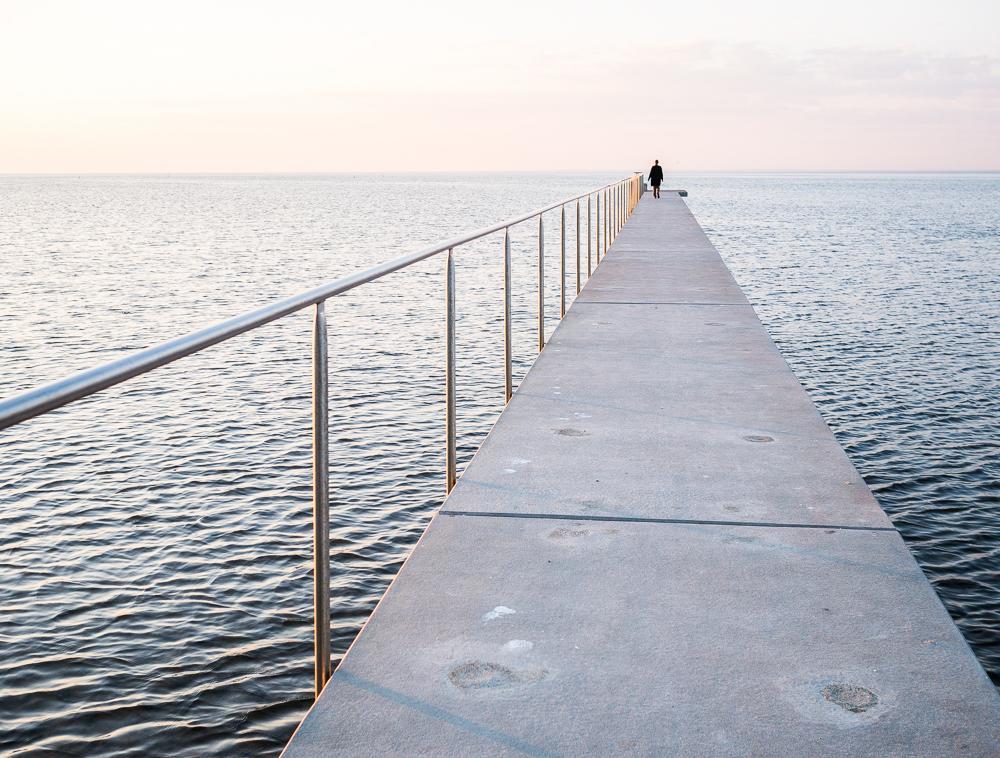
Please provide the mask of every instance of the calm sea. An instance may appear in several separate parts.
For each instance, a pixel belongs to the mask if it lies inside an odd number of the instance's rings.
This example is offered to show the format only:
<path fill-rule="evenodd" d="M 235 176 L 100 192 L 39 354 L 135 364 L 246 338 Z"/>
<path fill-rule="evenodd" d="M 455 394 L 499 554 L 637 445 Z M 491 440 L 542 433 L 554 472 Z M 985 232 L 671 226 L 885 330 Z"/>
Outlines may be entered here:
<path fill-rule="evenodd" d="M 301 313 L 0 435 L 0 751 L 51 751 L 71 755 L 269 755 L 280 750 L 311 701 L 310 319 Z M 727 261 L 787 360 L 901 532 L 995 682 L 1000 673 L 1000 175 L 712 174 L 667 179 L 692 191 L 688 202 Z M 546 175 L 122 176 L 0 177 L 0 397 L 84 368 L 430 243 L 603 184 L 617 174 Z M 443 260 L 433 259 L 331 302 L 333 636 L 337 655 L 345 651 L 443 496 Z M 457 257 L 460 460 L 467 462 L 502 406 L 501 238 L 495 236 L 461 249 Z M 534 225 L 527 223 L 513 232 L 516 374 L 522 376 L 534 355 Z M 549 214 L 548 249 L 558 250 L 558 215 Z M 559 262 L 551 255 L 547 282 L 557 296 Z M 575 236 L 575 207 L 568 212 L 570 240 Z"/>

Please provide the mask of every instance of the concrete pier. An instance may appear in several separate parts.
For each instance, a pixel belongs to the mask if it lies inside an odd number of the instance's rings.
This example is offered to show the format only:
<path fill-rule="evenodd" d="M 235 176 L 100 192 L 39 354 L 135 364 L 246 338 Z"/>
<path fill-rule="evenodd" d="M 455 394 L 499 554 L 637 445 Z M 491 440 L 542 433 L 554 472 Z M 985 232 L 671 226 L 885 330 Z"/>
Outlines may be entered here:
<path fill-rule="evenodd" d="M 337 755 L 608 755 L 685 756 L 804 755 L 995 756 L 1000 754 L 1000 699 L 915 561 L 767 335 L 743 293 L 681 199 L 665 193 L 659 201 L 647 194 L 549 343 L 286 749 L 292 758 Z"/>

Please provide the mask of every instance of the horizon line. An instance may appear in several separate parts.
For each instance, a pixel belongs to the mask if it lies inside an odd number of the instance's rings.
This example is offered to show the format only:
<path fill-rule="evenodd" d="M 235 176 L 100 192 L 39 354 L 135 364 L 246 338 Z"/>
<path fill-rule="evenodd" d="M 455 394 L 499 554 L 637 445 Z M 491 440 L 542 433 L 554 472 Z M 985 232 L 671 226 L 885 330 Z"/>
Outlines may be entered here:
<path fill-rule="evenodd" d="M 0 172 L 0 177 L 133 176 L 298 176 L 363 175 L 397 175 L 404 176 L 438 174 L 572 174 L 619 173 L 622 169 L 550 169 L 418 169 L 396 170 L 362 169 L 316 170 L 252 170 L 230 171 L 221 170 L 139 171 L 42 171 Z M 768 169 L 687 169 L 667 170 L 666 174 L 800 174 L 804 173 L 827 174 L 991 174 L 1000 173 L 1000 167 L 985 169 L 835 169 L 822 168 Z M 640 171 L 631 170 L 634 174 Z"/>

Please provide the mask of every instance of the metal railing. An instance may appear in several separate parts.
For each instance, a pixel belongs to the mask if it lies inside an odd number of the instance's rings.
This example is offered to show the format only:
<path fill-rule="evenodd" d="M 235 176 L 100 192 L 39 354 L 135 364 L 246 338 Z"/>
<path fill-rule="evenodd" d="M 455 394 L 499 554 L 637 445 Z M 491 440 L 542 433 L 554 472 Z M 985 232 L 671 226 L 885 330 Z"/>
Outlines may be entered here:
<path fill-rule="evenodd" d="M 328 363 L 328 340 L 325 301 L 336 296 L 441 253 L 446 253 L 445 294 L 446 341 L 445 380 L 446 495 L 456 484 L 455 333 L 455 248 L 503 230 L 504 342 L 504 403 L 509 402 L 513 392 L 512 362 L 511 269 L 510 228 L 538 217 L 538 351 L 545 345 L 544 236 L 544 213 L 560 209 L 560 319 L 566 314 L 566 205 L 576 203 L 576 292 L 581 291 L 581 200 L 587 199 L 587 277 L 593 273 L 592 240 L 598 265 L 644 192 L 641 173 L 611 184 L 397 258 L 174 339 L 0 401 L 0 430 L 11 427 L 301 310 L 314 305 L 312 352 L 312 386 L 313 454 L 312 458 L 315 691 L 317 696 L 331 675 L 330 641 Z"/>

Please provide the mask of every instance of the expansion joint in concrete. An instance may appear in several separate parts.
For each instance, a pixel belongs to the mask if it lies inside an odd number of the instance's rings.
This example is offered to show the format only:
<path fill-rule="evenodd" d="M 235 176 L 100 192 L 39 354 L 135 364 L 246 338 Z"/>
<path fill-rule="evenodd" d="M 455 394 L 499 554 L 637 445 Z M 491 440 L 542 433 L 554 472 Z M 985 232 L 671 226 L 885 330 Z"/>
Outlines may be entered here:
<path fill-rule="evenodd" d="M 739 527 L 783 528 L 892 532 L 898 531 L 893 527 L 879 527 L 856 525 L 790 523 L 777 522 L 701 519 L 663 518 L 566 514 L 495 512 L 482 512 L 451 510 L 441 510 L 439 515 L 523 519 L 545 519 L 579 521 L 642 523 L 696 525 Z"/>
<path fill-rule="evenodd" d="M 573 304 L 590 305 L 664 305 L 687 306 L 715 306 L 738 307 L 753 307 L 750 303 L 715 302 L 695 301 L 619 301 L 597 300 L 576 300 Z"/>

